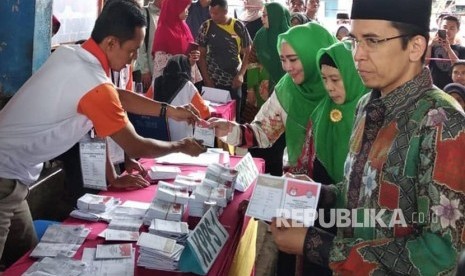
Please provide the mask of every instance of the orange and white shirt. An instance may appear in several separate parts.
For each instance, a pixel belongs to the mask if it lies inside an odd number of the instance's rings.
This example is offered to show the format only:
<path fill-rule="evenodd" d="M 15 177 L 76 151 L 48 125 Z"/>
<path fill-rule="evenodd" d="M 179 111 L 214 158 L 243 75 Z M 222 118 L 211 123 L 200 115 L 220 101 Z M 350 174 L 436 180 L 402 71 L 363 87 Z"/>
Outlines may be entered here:
<path fill-rule="evenodd" d="M 37 180 L 42 169 L 42 163 L 55 157 L 66 151 L 75 144 L 94 126 L 97 136 L 103 137 L 111 135 L 125 127 L 128 122 L 117 92 L 111 81 L 109 64 L 104 53 L 93 40 L 90 39 L 81 46 L 62 46 L 57 49 L 34 75 L 25 83 L 0 112 L 0 178 L 16 179 L 28 185 Z"/>

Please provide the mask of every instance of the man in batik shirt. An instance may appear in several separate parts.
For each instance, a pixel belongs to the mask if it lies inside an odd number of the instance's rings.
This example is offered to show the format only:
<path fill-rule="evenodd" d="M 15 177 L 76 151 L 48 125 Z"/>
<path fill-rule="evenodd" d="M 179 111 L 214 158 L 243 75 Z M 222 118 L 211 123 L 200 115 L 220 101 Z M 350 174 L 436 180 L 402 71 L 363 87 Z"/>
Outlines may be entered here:
<path fill-rule="evenodd" d="M 351 139 L 349 152 L 346 162 L 343 182 L 322 191 L 321 205 L 328 204 L 332 195 L 337 208 L 347 209 L 354 214 L 350 218 L 363 225 L 339 226 L 337 237 L 315 228 L 279 228 L 273 222 L 272 229 L 278 247 L 286 252 L 304 255 L 306 261 L 329 265 L 336 275 L 449 275 L 454 273 L 459 253 L 464 248 L 465 234 L 465 115 L 456 102 L 444 92 L 433 86 L 430 72 L 424 65 L 424 58 L 429 38 L 428 34 L 432 0 L 354 0 L 351 15 L 352 20 L 350 42 L 357 68 L 365 85 L 373 90 L 360 100 Z"/>

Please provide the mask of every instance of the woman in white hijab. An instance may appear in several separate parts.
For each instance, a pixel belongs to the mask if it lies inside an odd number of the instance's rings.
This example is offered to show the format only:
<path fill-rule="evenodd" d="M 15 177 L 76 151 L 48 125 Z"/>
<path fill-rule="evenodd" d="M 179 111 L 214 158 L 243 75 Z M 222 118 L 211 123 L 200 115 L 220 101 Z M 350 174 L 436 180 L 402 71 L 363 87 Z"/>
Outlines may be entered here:
<path fill-rule="evenodd" d="M 243 13 L 239 15 L 238 19 L 243 22 L 247 29 L 249 33 L 251 38 L 254 39 L 256 33 L 262 26 L 261 16 L 261 12 L 263 8 L 264 2 L 263 0 L 244 0 L 244 7 L 245 9 Z"/>

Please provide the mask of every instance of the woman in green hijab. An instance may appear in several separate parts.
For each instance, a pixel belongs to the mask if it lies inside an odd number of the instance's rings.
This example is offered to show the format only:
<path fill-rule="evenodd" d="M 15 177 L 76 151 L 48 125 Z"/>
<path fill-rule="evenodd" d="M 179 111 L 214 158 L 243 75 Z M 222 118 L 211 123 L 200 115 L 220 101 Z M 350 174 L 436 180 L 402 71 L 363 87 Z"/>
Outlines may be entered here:
<path fill-rule="evenodd" d="M 313 144 L 316 155 L 316 158 L 311 152 L 312 146 L 306 147 L 299 159 L 296 167 L 290 170 L 294 173 L 304 173 L 308 175 L 318 182 L 325 184 L 337 183 L 342 180 L 344 173 L 344 163 L 348 152 L 349 140 L 352 129 L 355 113 L 355 109 L 358 101 L 368 90 L 363 84 L 361 79 L 355 67 L 352 55 L 350 50 L 346 49 L 344 42 L 340 42 L 328 48 L 322 49 L 317 53 L 318 72 L 320 73 L 326 88 L 327 94 L 315 109 L 311 116 L 311 121 L 312 125 L 307 132 L 307 136 L 305 145 Z"/>
<path fill-rule="evenodd" d="M 275 2 L 264 5 L 262 16 L 263 27 L 258 31 L 253 43 L 252 53 L 249 57 L 249 64 L 247 72 L 247 102 L 243 112 L 243 116 L 244 122 L 249 123 L 253 120 L 259 109 L 269 97 L 274 90 L 274 87 L 285 73 L 282 68 L 277 48 L 277 43 L 278 35 L 285 32 L 290 28 L 289 23 L 289 11 L 279 3 Z M 285 137 L 283 134 L 273 145 L 271 148 L 257 148 L 249 150 L 253 157 L 259 157 L 265 159 L 265 172 L 272 175 L 281 176 L 283 164 L 282 159 L 275 156 L 282 156 L 285 146 Z M 244 116 L 247 110 L 251 110 L 248 116 Z M 249 109 L 250 106 L 256 107 Z"/>
<path fill-rule="evenodd" d="M 258 147 L 263 148 L 270 147 L 285 131 L 290 165 L 295 165 L 300 154 L 305 140 L 307 123 L 313 111 L 326 94 L 322 80 L 318 73 L 316 55 L 319 49 L 329 46 L 336 42 L 336 38 L 320 25 L 315 23 L 309 23 L 304 25 L 297 26 L 278 36 L 278 41 L 277 45 L 283 69 L 287 72 L 281 79 L 275 87 L 275 91 L 264 104 L 251 124 L 240 125 L 233 122 L 215 118 L 210 119 L 210 128 L 216 128 L 216 135 L 229 144 L 242 147 Z"/>
<path fill-rule="evenodd" d="M 254 39 L 253 43 L 257 56 L 259 62 L 269 74 L 270 80 L 273 84 L 277 83 L 285 73 L 281 65 L 277 47 L 278 35 L 279 35 L 287 31 L 290 27 L 289 23 L 290 21 L 290 15 L 288 10 L 279 3 L 274 2 L 265 5 L 262 16 L 262 20 L 264 25 L 257 33 Z"/>
<path fill-rule="evenodd" d="M 348 153 L 349 141 L 354 121 L 356 105 L 361 97 L 369 91 L 363 84 L 361 78 L 356 70 L 351 51 L 344 46 L 344 41 L 318 52 L 319 69 L 328 92 L 328 96 L 318 105 L 312 115 L 314 143 L 315 143 L 316 158 L 322 165 L 333 182 L 329 183 L 338 183 L 342 180 L 344 173 L 344 163 Z"/>
<path fill-rule="evenodd" d="M 320 50 L 317 55 L 316 60 L 317 67 L 326 88 L 327 94 L 315 109 L 311 116 L 304 149 L 295 167 L 291 169 L 292 173 L 299 174 L 304 173 L 313 178 L 314 181 L 324 184 L 338 183 L 342 180 L 344 173 L 344 163 L 348 153 L 349 141 L 355 116 L 355 110 L 359 99 L 369 91 L 364 85 L 355 67 L 351 51 L 346 48 L 343 42 L 341 42 Z M 272 226 L 272 234 L 278 242 L 278 248 L 287 253 L 302 255 L 303 244 L 294 241 L 304 241 L 308 230 L 301 228 L 287 228 L 284 233 L 276 231 L 276 227 Z M 316 264 L 304 261 L 303 266 L 303 275 L 332 275 L 330 269 Z M 335 235 L 336 227 L 323 229 Z M 329 217 L 329 213 L 325 211 L 325 218 Z M 316 220 L 315 226 L 321 228 Z"/>

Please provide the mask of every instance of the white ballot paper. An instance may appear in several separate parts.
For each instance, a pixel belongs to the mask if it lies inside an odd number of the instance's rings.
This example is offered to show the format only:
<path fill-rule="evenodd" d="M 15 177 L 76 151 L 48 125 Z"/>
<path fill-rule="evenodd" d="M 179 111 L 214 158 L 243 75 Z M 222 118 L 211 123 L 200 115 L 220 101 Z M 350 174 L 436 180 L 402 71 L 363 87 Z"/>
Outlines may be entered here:
<path fill-rule="evenodd" d="M 202 140 L 203 141 L 202 144 L 208 147 L 214 147 L 215 137 L 215 131 L 214 129 L 210 129 L 207 127 L 202 127 L 198 125 L 197 124 L 194 130 L 194 138 L 198 140 Z"/>
<path fill-rule="evenodd" d="M 320 183 L 287 178 L 277 177 L 260 174 L 258 178 L 246 212 L 246 215 L 269 222 L 274 217 L 281 217 L 294 220 L 304 224 L 306 226 L 312 226 L 315 218 L 317 205 L 321 187 Z"/>
<path fill-rule="evenodd" d="M 213 103 L 226 103 L 230 101 L 231 101 L 231 99 L 230 92 L 227 90 L 214 88 L 202 86 L 201 93 L 202 98 L 209 101 Z"/>
<path fill-rule="evenodd" d="M 259 171 L 250 153 L 247 153 L 236 165 L 234 168 L 238 173 L 236 181 L 235 189 L 239 191 L 244 192 L 248 189 L 259 175 Z"/>
<path fill-rule="evenodd" d="M 104 259 L 125 258 L 131 258 L 133 250 L 132 243 L 126 243 L 122 244 L 98 244 L 96 248 L 95 258 L 98 259 Z"/>

